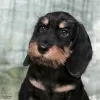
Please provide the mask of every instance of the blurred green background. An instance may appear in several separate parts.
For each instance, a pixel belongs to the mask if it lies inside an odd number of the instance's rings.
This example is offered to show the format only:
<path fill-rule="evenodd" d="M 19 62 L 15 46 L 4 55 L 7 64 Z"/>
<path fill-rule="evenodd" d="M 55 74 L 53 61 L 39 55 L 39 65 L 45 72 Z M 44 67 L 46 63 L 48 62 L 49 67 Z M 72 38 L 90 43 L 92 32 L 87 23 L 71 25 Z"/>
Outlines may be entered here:
<path fill-rule="evenodd" d="M 82 77 L 82 79 L 85 85 L 86 91 L 87 91 L 89 95 L 91 100 L 100 100 L 100 83 L 99 79 L 100 75 L 100 51 L 99 53 L 100 47 L 100 9 L 99 4 L 100 6 L 100 0 L 0 0 L 0 100 L 17 100 L 18 91 L 27 71 L 28 67 L 23 67 L 22 63 L 26 55 L 29 40 L 30 40 L 35 24 L 39 17 L 49 12 L 56 11 L 63 11 L 68 12 L 73 15 L 76 19 L 83 23 L 90 37 L 92 44 L 94 53 L 93 58 L 86 72 Z"/>

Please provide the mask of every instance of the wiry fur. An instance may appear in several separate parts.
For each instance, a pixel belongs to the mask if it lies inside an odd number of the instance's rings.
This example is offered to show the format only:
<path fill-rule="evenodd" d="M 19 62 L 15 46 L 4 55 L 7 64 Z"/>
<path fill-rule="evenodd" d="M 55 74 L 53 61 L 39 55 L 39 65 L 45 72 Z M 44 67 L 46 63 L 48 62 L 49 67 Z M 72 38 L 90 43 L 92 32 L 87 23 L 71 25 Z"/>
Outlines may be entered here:
<path fill-rule="evenodd" d="M 32 62 L 40 64 L 43 64 L 47 66 L 54 67 L 55 68 L 61 66 L 59 65 L 64 65 L 65 62 L 70 55 L 71 51 L 70 52 L 70 47 L 64 47 L 64 50 L 61 49 L 56 46 L 55 45 L 50 48 L 47 53 L 43 54 L 39 53 L 38 48 L 36 47 L 38 47 L 37 43 L 32 41 L 33 42 L 30 42 L 28 51 L 28 55 L 32 61 Z"/>
<path fill-rule="evenodd" d="M 89 99 L 86 92 L 85 93 L 84 87 L 81 80 L 81 76 L 85 71 L 92 57 L 92 49 L 90 40 L 86 31 L 83 25 L 77 21 L 74 17 L 69 14 L 65 12 L 54 12 L 46 14 L 39 19 L 34 30 L 32 37 L 29 44 L 28 52 L 23 64 L 26 66 L 29 65 L 29 69 L 23 83 L 22 84 L 19 94 L 19 100 L 30 100 L 31 97 L 31 100 L 89 100 Z"/>

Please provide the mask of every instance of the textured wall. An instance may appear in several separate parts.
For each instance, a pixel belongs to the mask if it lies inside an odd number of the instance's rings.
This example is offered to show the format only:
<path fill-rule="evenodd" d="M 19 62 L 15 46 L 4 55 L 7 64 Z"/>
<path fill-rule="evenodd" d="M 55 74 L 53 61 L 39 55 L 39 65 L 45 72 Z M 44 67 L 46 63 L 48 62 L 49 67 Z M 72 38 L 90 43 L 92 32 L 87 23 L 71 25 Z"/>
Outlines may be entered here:
<path fill-rule="evenodd" d="M 28 43 L 35 25 L 35 24 L 39 17 L 49 12 L 56 11 L 64 11 L 68 12 L 74 16 L 77 19 L 84 24 L 89 34 L 90 38 L 91 39 L 94 53 L 93 58 L 86 72 L 83 76 L 82 78 L 85 85 L 85 87 L 92 100 L 100 100 L 99 95 L 100 97 L 100 83 L 99 79 L 100 75 L 100 67 L 99 69 L 100 63 L 100 52 L 99 54 L 100 46 L 100 9 L 99 4 L 100 6 L 100 0 L 0 0 L 0 100 L 4 100 L 6 99 L 1 96 L 4 95 L 5 97 L 5 92 L 7 92 L 7 94 L 11 96 L 10 100 L 15 100 L 16 96 L 17 91 L 18 93 L 18 88 L 21 83 L 21 79 L 23 79 L 27 69 L 28 68 L 24 69 L 22 67 L 23 60 L 26 54 Z"/>
<path fill-rule="evenodd" d="M 91 20 L 93 16 L 92 7 L 92 3 L 88 0 L 50 0 L 0 0 L 0 38 L 2 42 L 0 42 L 1 49 L 0 50 L 0 55 L 4 54 L 2 55 L 4 56 L 0 57 L 1 60 L 0 61 L 1 64 L 12 64 L 20 65 L 25 55 L 26 50 L 28 42 L 28 40 L 30 37 L 34 28 L 34 26 L 39 17 L 47 13 L 47 12 L 58 11 L 64 11 L 68 12 L 74 16 L 80 21 L 84 24 L 87 29 L 91 29 L 92 27 L 92 22 Z M 6 37 L 5 35 L 6 33 Z M 12 61 L 13 59 L 13 63 Z"/>

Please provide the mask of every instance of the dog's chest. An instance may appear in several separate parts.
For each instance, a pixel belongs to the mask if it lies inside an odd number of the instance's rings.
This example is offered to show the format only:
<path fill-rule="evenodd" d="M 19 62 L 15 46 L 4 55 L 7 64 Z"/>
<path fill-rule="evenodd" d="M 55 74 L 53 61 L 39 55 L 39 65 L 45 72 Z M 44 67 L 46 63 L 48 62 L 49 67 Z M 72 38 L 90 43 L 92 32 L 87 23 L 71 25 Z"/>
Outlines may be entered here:
<path fill-rule="evenodd" d="M 67 73 L 64 68 L 60 68 L 56 69 L 46 67 L 40 66 L 35 66 L 35 67 L 30 69 L 29 72 L 29 78 L 32 78 L 37 80 L 41 82 L 43 85 L 44 86 L 48 89 L 52 89 L 56 87 L 54 86 L 59 86 L 72 84 L 72 82 L 71 77 L 70 79 Z"/>

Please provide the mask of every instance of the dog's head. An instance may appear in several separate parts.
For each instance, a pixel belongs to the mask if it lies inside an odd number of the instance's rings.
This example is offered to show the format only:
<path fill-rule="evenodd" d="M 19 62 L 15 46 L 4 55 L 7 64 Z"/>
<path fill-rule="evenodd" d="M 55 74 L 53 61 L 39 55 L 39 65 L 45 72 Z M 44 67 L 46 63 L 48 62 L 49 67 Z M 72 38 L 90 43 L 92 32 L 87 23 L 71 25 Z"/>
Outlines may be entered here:
<path fill-rule="evenodd" d="M 62 66 L 66 66 L 66 67 L 71 74 L 77 76 L 81 75 L 85 70 L 92 56 L 92 50 L 89 38 L 82 24 L 81 24 L 73 17 L 69 14 L 64 12 L 51 12 L 53 13 L 49 13 L 39 19 L 34 30 L 33 35 L 30 41 L 28 50 L 28 54 L 24 62 L 24 65 L 28 65 L 32 63 L 40 64 L 51 67 L 56 68 Z"/>

